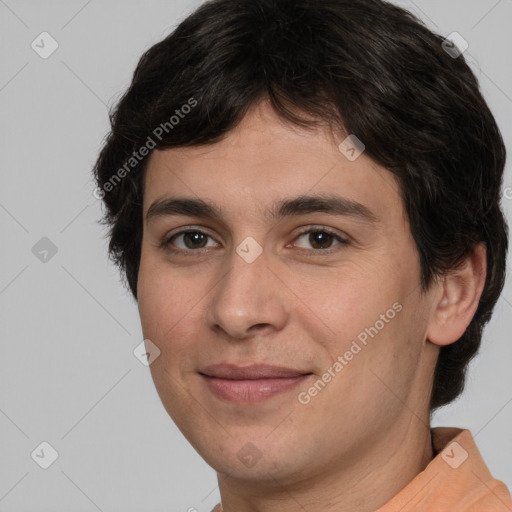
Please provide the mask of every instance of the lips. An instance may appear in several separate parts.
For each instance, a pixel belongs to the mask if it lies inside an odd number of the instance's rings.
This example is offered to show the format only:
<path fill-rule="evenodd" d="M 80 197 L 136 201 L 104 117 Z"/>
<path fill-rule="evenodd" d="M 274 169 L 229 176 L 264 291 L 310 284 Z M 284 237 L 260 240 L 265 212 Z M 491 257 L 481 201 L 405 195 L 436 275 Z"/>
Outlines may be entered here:
<path fill-rule="evenodd" d="M 207 376 L 225 379 L 236 380 L 250 380 L 263 379 L 286 378 L 292 378 L 311 373 L 306 371 L 277 366 L 262 364 L 256 364 L 244 367 L 231 364 L 218 364 L 205 367 L 199 372 Z"/>
<path fill-rule="evenodd" d="M 209 391 L 219 398 L 225 401 L 243 404 L 257 403 L 290 390 L 311 376 L 311 372 L 284 367 L 261 364 L 256 364 L 243 367 L 232 364 L 218 364 L 205 367 L 199 372 L 206 384 Z"/>

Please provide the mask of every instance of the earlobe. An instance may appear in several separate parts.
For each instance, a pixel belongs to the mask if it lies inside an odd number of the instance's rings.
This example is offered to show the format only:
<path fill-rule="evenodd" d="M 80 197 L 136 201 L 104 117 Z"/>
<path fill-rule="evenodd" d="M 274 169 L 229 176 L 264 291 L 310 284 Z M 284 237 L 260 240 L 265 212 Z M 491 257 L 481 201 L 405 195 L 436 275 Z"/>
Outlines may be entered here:
<path fill-rule="evenodd" d="M 445 276 L 439 284 L 439 291 L 427 332 L 427 339 L 437 345 L 444 346 L 455 342 L 461 337 L 469 325 L 477 309 L 485 283 L 487 266 L 486 261 L 486 249 L 485 244 L 481 243 L 474 248 L 462 265 Z"/>

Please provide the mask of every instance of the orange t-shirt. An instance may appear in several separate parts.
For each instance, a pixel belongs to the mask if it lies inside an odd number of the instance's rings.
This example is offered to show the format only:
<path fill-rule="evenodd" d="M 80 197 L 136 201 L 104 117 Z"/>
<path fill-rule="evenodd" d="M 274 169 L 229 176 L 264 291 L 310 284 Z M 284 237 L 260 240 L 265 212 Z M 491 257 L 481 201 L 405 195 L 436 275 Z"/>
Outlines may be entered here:
<path fill-rule="evenodd" d="M 432 428 L 434 448 L 437 455 L 422 472 L 417 475 L 408 485 L 387 503 L 375 512 L 382 512 L 512 512 L 512 500 L 508 489 L 503 482 L 493 478 L 480 453 L 469 430 L 445 427 Z"/>
<path fill-rule="evenodd" d="M 480 453 L 469 430 L 445 427 L 432 428 L 434 450 L 436 455 L 426 468 L 395 496 L 375 512 L 512 512 L 512 499 L 509 491 L 503 482 L 493 478 Z M 222 505 L 218 504 L 211 512 L 223 512 Z"/>

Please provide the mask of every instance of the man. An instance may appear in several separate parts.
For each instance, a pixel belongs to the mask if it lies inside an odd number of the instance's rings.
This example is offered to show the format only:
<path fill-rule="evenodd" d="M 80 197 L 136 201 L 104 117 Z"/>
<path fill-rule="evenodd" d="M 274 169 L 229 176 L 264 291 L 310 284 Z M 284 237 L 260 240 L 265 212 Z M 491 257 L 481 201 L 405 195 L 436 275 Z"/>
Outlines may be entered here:
<path fill-rule="evenodd" d="M 322 510 L 327 511 L 511 511 L 509 489 L 490 474 L 468 430 L 430 427 L 431 411 L 454 400 L 462 392 L 466 366 L 479 348 L 482 332 L 503 287 L 508 239 L 499 201 L 506 152 L 499 130 L 464 59 L 406 11 L 379 0 L 216 0 L 206 3 L 141 58 L 130 87 L 112 116 L 112 130 L 95 167 L 98 190 L 107 208 L 111 256 L 121 269 L 138 304 L 152 376 L 164 407 L 193 447 L 217 471 L 222 502 L 214 512 Z"/>

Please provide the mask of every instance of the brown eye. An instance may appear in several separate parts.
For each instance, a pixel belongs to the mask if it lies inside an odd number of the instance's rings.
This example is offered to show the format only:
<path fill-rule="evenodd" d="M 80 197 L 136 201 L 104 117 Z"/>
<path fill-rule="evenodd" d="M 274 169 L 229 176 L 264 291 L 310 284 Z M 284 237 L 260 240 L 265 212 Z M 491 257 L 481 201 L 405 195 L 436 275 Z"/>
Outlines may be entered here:
<path fill-rule="evenodd" d="M 329 230 L 316 228 L 317 229 L 310 229 L 300 234 L 297 238 L 297 240 L 304 239 L 306 240 L 306 245 L 297 244 L 300 248 L 308 249 L 307 245 L 318 251 L 328 250 L 339 245 L 344 245 L 348 244 L 348 240 L 346 240 Z M 334 244 L 337 240 L 338 243 Z"/>
<path fill-rule="evenodd" d="M 190 230 L 188 231 L 184 231 L 177 233 L 166 239 L 162 243 L 162 248 L 172 251 L 176 250 L 176 251 L 190 252 L 212 246 L 207 245 L 209 239 L 213 240 L 210 235 L 207 234 L 200 231 L 194 231 Z"/>
<path fill-rule="evenodd" d="M 332 234 L 319 231 L 314 232 L 310 232 L 309 235 L 308 240 L 312 247 L 316 249 L 326 249 L 330 247 L 332 243 L 334 238 Z"/>
<path fill-rule="evenodd" d="M 188 249 L 202 248 L 205 246 L 208 236 L 203 233 L 197 232 L 187 232 L 183 234 L 183 240 Z"/>

